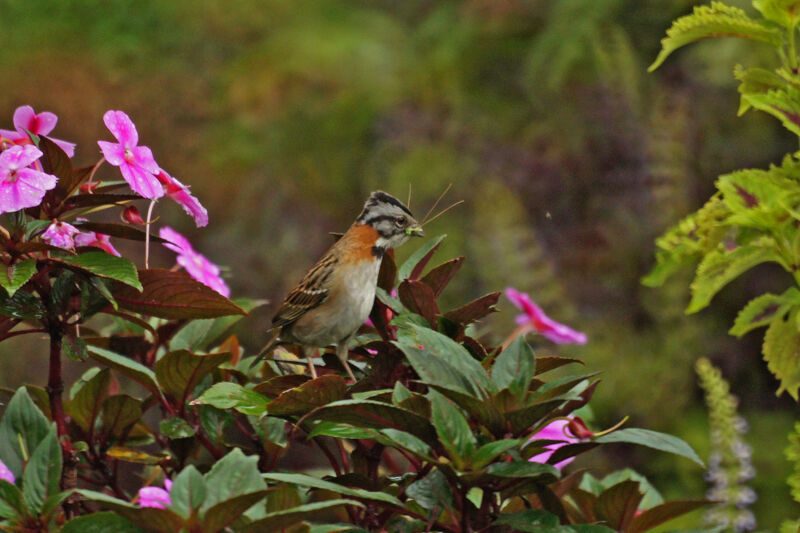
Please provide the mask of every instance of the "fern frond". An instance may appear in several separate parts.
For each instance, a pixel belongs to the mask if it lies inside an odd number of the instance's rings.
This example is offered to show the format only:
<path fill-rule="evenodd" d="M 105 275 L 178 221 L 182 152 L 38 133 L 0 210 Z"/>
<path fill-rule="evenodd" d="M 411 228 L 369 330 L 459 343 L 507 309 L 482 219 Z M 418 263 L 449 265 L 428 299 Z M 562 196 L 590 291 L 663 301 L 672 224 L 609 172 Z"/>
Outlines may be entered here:
<path fill-rule="evenodd" d="M 777 47 L 782 46 L 782 32 L 776 28 L 766 23 L 749 17 L 742 9 L 726 5 L 715 1 L 709 6 L 695 6 L 693 13 L 677 19 L 667 32 L 667 36 L 662 41 L 662 50 L 648 70 L 652 71 L 659 67 L 672 52 L 688 44 L 710 37 L 736 37 L 745 38 L 761 42 Z"/>

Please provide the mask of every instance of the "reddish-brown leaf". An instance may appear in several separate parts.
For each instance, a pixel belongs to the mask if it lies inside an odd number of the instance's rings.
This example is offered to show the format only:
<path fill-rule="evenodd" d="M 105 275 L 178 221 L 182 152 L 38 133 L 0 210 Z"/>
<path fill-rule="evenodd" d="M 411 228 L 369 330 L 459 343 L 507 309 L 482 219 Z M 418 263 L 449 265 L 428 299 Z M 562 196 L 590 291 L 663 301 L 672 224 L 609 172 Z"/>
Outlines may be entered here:
<path fill-rule="evenodd" d="M 465 325 L 478 320 L 497 310 L 494 306 L 499 299 L 500 292 L 493 292 L 477 299 L 459 308 L 448 312 L 444 316 L 450 320 L 459 324 Z"/>
<path fill-rule="evenodd" d="M 427 285 L 421 281 L 403 280 L 398 288 L 398 296 L 403 305 L 411 311 L 424 317 L 430 323 L 432 327 L 436 328 L 436 317 L 439 313 L 438 307 L 433 290 Z"/>
<path fill-rule="evenodd" d="M 444 263 L 436 267 L 427 273 L 420 281 L 431 287 L 436 297 L 440 296 L 443 290 L 462 266 L 465 260 L 465 256 L 461 256 Z"/>
<path fill-rule="evenodd" d="M 142 292 L 123 284 L 115 283 L 112 293 L 120 308 L 156 317 L 171 319 L 213 318 L 238 314 L 243 315 L 247 314 L 243 309 L 227 298 L 193 279 L 186 272 L 161 269 L 146 269 L 137 271 L 143 288 Z"/>

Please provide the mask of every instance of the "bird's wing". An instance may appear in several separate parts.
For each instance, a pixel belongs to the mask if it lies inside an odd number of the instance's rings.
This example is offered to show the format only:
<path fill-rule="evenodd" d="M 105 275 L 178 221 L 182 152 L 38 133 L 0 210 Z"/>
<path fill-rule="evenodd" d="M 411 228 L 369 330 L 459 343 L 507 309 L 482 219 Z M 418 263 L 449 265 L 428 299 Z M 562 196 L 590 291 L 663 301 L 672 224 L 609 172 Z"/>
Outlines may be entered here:
<path fill-rule="evenodd" d="M 276 313 L 272 320 L 273 327 L 281 327 L 293 323 L 306 313 L 322 304 L 328 297 L 332 272 L 337 261 L 333 254 L 329 252 L 307 272 L 301 282 L 288 294 L 283 303 Z"/>

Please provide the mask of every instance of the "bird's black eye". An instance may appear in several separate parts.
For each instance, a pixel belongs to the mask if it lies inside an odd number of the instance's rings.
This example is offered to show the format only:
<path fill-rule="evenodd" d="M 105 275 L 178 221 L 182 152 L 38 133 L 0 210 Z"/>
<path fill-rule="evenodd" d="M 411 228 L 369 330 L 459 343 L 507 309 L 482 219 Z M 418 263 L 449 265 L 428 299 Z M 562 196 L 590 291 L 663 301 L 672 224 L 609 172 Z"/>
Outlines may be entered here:
<path fill-rule="evenodd" d="M 407 221 L 406 217 L 402 216 L 395 218 L 395 222 L 398 227 L 401 227 L 405 225 Z"/>

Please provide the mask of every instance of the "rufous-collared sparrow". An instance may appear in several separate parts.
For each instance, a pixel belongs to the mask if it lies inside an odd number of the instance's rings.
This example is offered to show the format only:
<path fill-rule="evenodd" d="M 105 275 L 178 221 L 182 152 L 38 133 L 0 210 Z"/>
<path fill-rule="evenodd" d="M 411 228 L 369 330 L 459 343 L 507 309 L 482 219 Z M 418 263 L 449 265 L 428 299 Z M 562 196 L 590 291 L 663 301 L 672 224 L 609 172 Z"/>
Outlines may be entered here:
<path fill-rule="evenodd" d="M 303 346 L 312 377 L 317 378 L 312 359 L 318 349 L 335 344 L 337 356 L 353 382 L 355 378 L 347 362 L 349 341 L 367 318 L 373 306 L 381 261 L 385 251 L 403 244 L 412 236 L 423 236 L 423 230 L 407 207 L 396 198 L 382 191 L 376 191 L 370 195 L 357 219 L 348 230 L 306 274 L 297 286 L 291 290 L 272 320 L 273 330 L 278 334 L 260 353 L 266 353 L 277 344 L 299 344 Z"/>

